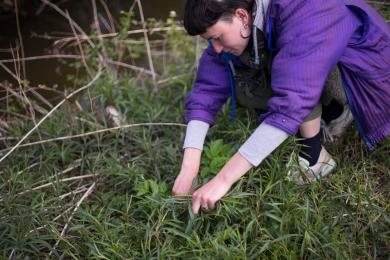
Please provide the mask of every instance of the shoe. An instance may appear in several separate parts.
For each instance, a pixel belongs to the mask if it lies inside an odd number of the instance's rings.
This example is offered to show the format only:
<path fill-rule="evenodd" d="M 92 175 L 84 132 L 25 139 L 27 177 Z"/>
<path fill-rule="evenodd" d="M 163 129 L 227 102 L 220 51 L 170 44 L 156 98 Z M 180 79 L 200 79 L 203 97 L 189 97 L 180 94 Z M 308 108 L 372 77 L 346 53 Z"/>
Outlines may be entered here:
<path fill-rule="evenodd" d="M 327 142 L 332 142 L 343 135 L 353 120 L 353 116 L 349 107 L 347 103 L 346 105 L 344 105 L 343 111 L 340 116 L 326 124 L 325 120 L 321 120 L 321 128 L 323 136 L 323 139 Z"/>
<path fill-rule="evenodd" d="M 350 109 L 348 105 L 344 105 L 344 108 L 342 114 L 337 118 L 333 120 L 329 123 L 329 129 L 334 138 L 338 138 L 342 136 L 345 132 L 347 128 L 351 123 L 353 120 L 353 116 Z"/>
<path fill-rule="evenodd" d="M 290 180 L 294 181 L 296 184 L 301 185 L 314 182 L 330 174 L 336 167 L 336 163 L 329 153 L 322 147 L 317 163 L 313 166 L 309 166 L 309 162 L 305 159 L 295 154 L 291 156 L 287 166 L 290 169 L 287 174 Z"/>

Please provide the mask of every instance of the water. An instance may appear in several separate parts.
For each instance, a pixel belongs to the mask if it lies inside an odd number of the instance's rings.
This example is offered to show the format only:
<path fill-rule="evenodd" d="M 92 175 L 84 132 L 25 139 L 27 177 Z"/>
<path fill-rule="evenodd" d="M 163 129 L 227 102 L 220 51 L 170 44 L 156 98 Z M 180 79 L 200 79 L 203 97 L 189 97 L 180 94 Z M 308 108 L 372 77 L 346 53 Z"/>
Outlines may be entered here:
<path fill-rule="evenodd" d="M 72 34 L 72 31 L 67 20 L 56 12 L 51 7 L 47 6 L 41 10 L 41 1 L 37 0 L 20 0 L 20 26 L 24 47 L 25 57 L 45 55 L 53 53 L 53 40 L 36 36 Z M 43 84 L 50 87 L 57 85 L 61 86 L 67 84 L 66 75 L 75 73 L 72 69 L 57 60 L 26 61 L 26 78 L 30 81 L 31 85 Z M 0 60 L 8 59 L 12 59 L 12 53 L 6 50 L 17 45 L 18 38 L 15 13 L 2 10 L 0 14 Z M 63 10 L 68 10 L 71 17 L 88 33 L 91 29 L 93 22 L 93 14 L 91 0 L 51 0 L 55 3 L 59 3 L 59 7 Z M 183 0 L 171 0 L 167 1 L 147 0 L 141 0 L 145 17 L 153 17 L 159 19 L 165 19 L 171 10 L 175 10 L 180 15 L 182 11 Z M 134 1 L 116 0 L 104 0 L 117 24 L 121 11 L 128 11 Z M 101 19 L 103 33 L 108 32 L 105 28 L 104 24 L 109 24 L 106 13 L 99 0 L 95 0 L 98 6 L 98 12 L 103 19 Z M 15 83 L 17 82 L 2 68 L 0 68 L 0 82 L 6 80 Z M 12 63 L 6 64 L 13 72 L 17 71 Z M 138 12 L 137 8 L 133 9 Z"/>
<path fill-rule="evenodd" d="M 39 0 L 19 0 L 20 4 L 20 22 L 25 54 L 26 57 L 50 54 L 53 52 L 52 44 L 53 40 L 45 39 L 35 36 L 47 34 L 52 35 L 61 35 L 61 33 L 72 34 L 68 21 L 61 16 L 50 7 L 46 7 L 40 11 L 42 2 Z M 66 75 L 75 73 L 69 67 L 62 64 L 57 60 L 41 60 L 26 62 L 26 77 L 31 83 L 31 85 L 44 84 L 48 86 L 59 85 L 60 87 L 66 83 Z M 18 36 L 17 31 L 15 14 L 11 11 L 7 11 L 0 6 L 0 60 L 12 58 L 12 54 L 5 50 L 16 46 Z M 71 17 L 86 31 L 90 31 L 91 26 L 93 19 L 92 9 L 90 0 L 50 0 L 59 4 L 60 9 L 68 10 Z M 154 17 L 158 19 L 165 19 L 168 15 L 169 11 L 174 10 L 181 16 L 182 11 L 185 0 L 170 0 L 166 1 L 150 0 L 141 0 L 146 17 Z M 97 0 L 99 14 L 107 21 L 107 16 L 99 1 L 104 1 L 107 5 L 115 20 L 118 21 L 121 10 L 129 10 L 134 0 Z M 375 1 L 375 7 L 382 11 L 382 15 L 390 21 L 390 5 L 384 0 L 382 1 Z M 2 68 L 0 68 L 0 82 L 7 80 L 15 83 L 15 80 Z M 12 63 L 6 65 L 15 73 L 15 69 Z M 102 26 L 103 32 L 106 28 Z M 0 0 L 0 3 L 7 2 Z"/>

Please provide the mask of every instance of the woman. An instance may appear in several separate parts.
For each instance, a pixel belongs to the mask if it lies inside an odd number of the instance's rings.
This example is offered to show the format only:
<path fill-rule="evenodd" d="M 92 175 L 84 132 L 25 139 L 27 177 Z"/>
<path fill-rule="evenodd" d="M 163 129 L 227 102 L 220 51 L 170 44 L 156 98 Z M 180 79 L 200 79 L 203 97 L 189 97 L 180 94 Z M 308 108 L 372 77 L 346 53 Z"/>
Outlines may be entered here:
<path fill-rule="evenodd" d="M 302 183 L 306 178 L 310 180 L 329 174 L 335 167 L 334 161 L 321 145 L 319 137 L 320 125 L 320 118 L 317 114 L 307 120 L 323 98 L 325 82 L 332 69 L 337 67 L 343 81 L 342 85 L 357 126 L 369 149 L 389 135 L 390 129 L 390 27 L 371 7 L 361 0 L 255 0 L 187 0 L 184 21 L 185 29 L 192 35 L 200 35 L 211 43 L 202 56 L 194 88 L 186 100 L 186 114 L 185 119 L 188 123 L 182 167 L 173 187 L 173 193 L 177 195 L 188 194 L 193 180 L 198 172 L 203 142 L 209 126 L 214 124 L 214 119 L 219 109 L 229 96 L 236 97 L 229 87 L 236 85 L 232 90 L 240 91 L 237 86 L 237 77 L 233 74 L 237 71 L 255 68 L 262 79 L 256 85 L 270 85 L 271 92 L 267 105 L 267 112 L 259 116 L 262 122 L 250 137 L 214 178 L 193 193 L 192 206 L 194 213 L 198 213 L 199 209 L 209 210 L 214 208 L 217 201 L 227 193 L 231 186 L 235 182 L 251 168 L 257 165 L 287 138 L 299 132 L 303 139 L 302 143 L 309 149 L 299 155 L 299 169 L 304 168 L 304 179 L 293 169 L 290 173 L 297 183 Z M 245 50 L 251 42 L 253 46 L 254 60 L 252 67 L 244 62 Z M 272 77 L 267 78 L 267 69 Z"/>

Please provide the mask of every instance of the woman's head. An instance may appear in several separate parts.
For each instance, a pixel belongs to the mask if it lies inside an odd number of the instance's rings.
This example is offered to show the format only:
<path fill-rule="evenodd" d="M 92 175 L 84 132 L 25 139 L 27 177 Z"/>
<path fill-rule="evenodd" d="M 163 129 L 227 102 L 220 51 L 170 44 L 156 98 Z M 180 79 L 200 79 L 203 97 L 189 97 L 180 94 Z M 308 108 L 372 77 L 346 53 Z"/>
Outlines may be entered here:
<path fill-rule="evenodd" d="M 232 53 L 239 56 L 243 51 L 248 43 L 248 37 L 250 34 L 251 12 L 254 0 L 187 0 L 184 12 L 184 27 L 190 35 L 200 35 L 206 39 L 210 39 L 214 48 L 218 52 L 224 51 Z"/>

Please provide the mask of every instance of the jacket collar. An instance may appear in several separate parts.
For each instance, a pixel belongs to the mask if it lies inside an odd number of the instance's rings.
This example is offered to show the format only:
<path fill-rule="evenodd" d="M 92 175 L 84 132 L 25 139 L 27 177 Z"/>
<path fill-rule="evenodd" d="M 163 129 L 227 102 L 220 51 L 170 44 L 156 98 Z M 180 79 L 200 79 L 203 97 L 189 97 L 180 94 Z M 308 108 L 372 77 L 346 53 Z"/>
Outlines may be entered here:
<path fill-rule="evenodd" d="M 252 17 L 254 17 L 253 25 L 257 28 L 262 31 L 264 31 L 264 27 L 266 16 L 270 3 L 271 0 L 255 0 L 255 3 L 253 12 Z"/>
<path fill-rule="evenodd" d="M 266 16 L 270 2 L 270 0 L 256 0 L 256 1 L 253 8 L 253 13 L 252 17 L 254 17 L 253 28 L 253 32 L 252 36 L 255 55 L 255 64 L 258 65 L 260 64 L 260 54 L 258 48 L 257 30 L 264 31 L 264 25 L 266 17 Z"/>

